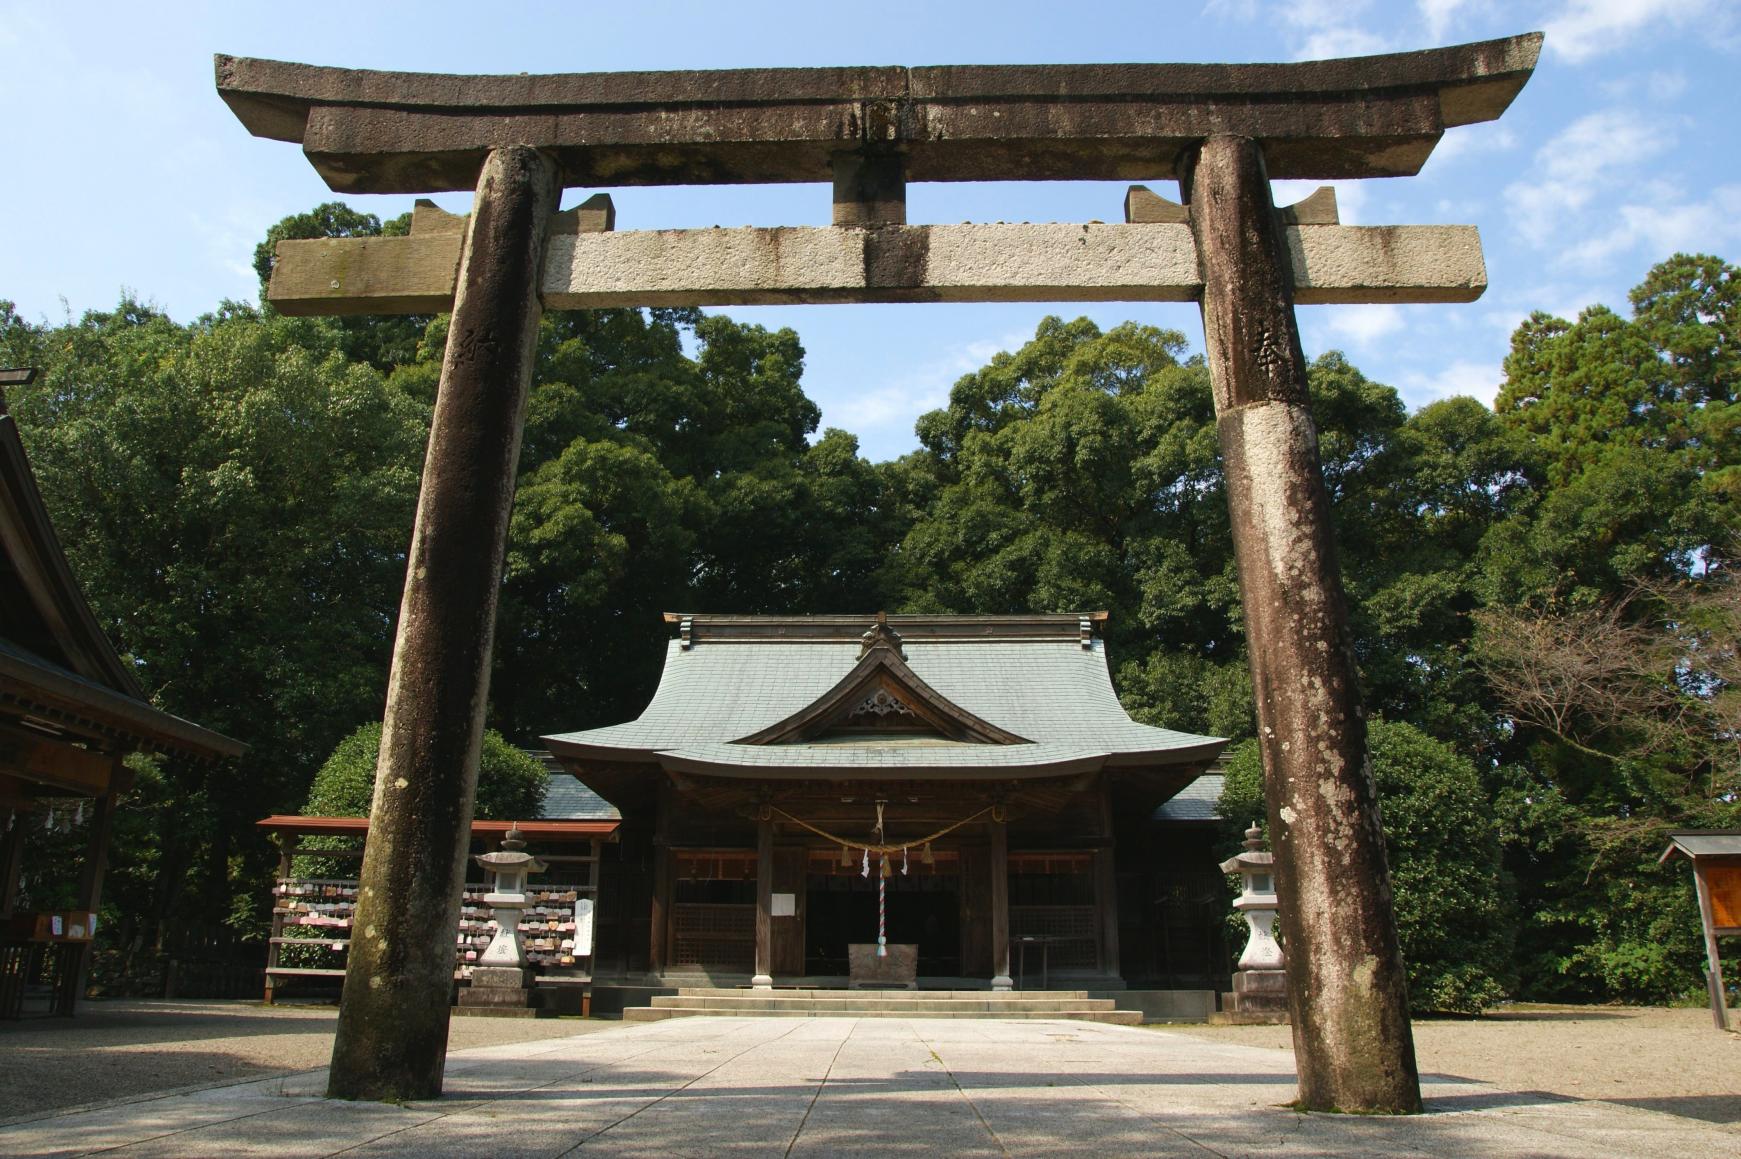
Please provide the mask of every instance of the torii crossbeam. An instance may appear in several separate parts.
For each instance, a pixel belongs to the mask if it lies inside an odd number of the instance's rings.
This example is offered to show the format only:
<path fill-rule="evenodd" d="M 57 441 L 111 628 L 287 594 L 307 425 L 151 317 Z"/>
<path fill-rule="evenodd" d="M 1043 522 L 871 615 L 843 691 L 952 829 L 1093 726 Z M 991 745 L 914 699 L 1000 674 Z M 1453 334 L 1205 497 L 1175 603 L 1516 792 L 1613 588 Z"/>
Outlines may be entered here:
<path fill-rule="evenodd" d="M 1289 972 L 1300 1103 L 1311 1110 L 1418 1111 L 1419 1087 L 1352 648 L 1294 310 L 1295 303 L 1472 301 L 1486 284 L 1473 227 L 1341 227 L 1327 195 L 1277 211 L 1268 181 L 1415 175 L 1446 128 L 1498 118 L 1531 75 L 1543 38 L 1532 35 L 1420 52 L 1292 64 L 789 69 L 474 77 L 346 70 L 218 56 L 218 92 L 253 134 L 297 143 L 333 189 L 343 192 L 477 191 L 469 218 L 419 205 L 410 237 L 281 242 L 269 297 L 285 313 L 453 312 L 409 560 L 359 905 L 329 1089 L 337 1097 L 425 1099 L 441 1091 L 455 923 L 476 777 L 499 581 L 537 322 L 543 308 L 786 302 L 1196 300 L 1201 303 L 1248 633 Z M 558 215 L 562 187 L 832 181 L 834 225 L 823 228 L 616 232 L 608 195 Z M 907 225 L 907 181 L 1178 179 L 1183 206 L 1133 186 L 1120 224 Z"/>

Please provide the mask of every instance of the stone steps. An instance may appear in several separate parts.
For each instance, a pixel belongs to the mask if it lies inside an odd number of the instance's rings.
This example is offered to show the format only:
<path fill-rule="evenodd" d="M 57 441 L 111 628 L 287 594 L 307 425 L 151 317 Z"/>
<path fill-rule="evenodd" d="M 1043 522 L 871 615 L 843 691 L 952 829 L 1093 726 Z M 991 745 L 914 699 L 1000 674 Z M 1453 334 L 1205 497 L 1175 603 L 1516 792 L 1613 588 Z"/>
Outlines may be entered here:
<path fill-rule="evenodd" d="M 1010 1001 L 1005 999 L 961 998 L 864 999 L 852 997 L 702 997 L 681 995 L 655 996 L 651 1001 L 651 1007 L 680 1009 L 729 1008 L 741 1012 L 758 1012 L 786 1010 L 856 1011 L 870 1009 L 909 1013 L 958 1011 L 969 1012 L 996 1012 L 1008 1010 L 1061 1011 L 1101 1008 L 1086 998 L 1051 998 Z M 1107 1001 L 1104 1008 L 1112 1008 L 1115 1004 Z"/>
<path fill-rule="evenodd" d="M 1017 1001 L 1063 999 L 1082 1001 L 1091 999 L 1088 990 L 996 991 L 986 988 L 964 990 L 848 989 L 814 987 L 756 990 L 745 986 L 727 987 L 690 986 L 678 984 L 678 995 L 687 997 L 828 999 L 925 1000 L 952 999 Z"/>
<path fill-rule="evenodd" d="M 979 991 L 766 991 L 684 988 L 675 995 L 652 996 L 650 1006 L 625 1008 L 623 1020 L 640 1022 L 690 1016 L 793 1018 L 809 1017 L 1035 1019 L 1068 1019 L 1120 1025 L 1140 1025 L 1141 1015 L 1135 1010 L 1118 1010 L 1111 999 L 1090 999 L 1081 991 L 1014 993 Z"/>

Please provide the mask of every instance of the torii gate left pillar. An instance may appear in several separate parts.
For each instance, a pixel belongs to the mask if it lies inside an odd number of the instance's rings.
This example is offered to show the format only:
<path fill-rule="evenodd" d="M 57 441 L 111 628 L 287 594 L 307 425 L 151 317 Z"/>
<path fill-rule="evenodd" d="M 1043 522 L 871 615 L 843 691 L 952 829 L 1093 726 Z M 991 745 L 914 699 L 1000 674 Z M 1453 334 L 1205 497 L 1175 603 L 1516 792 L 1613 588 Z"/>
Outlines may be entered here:
<path fill-rule="evenodd" d="M 542 309 L 538 292 L 548 228 L 560 194 L 551 160 L 530 147 L 508 146 L 492 150 L 482 167 L 458 262 L 457 288 L 423 473 L 386 701 L 384 725 L 359 892 L 359 922 L 353 932 L 328 1088 L 329 1096 L 355 1099 L 432 1098 L 441 1092 L 449 1025 L 454 949 L 483 732 L 498 594 L 525 409 Z"/>

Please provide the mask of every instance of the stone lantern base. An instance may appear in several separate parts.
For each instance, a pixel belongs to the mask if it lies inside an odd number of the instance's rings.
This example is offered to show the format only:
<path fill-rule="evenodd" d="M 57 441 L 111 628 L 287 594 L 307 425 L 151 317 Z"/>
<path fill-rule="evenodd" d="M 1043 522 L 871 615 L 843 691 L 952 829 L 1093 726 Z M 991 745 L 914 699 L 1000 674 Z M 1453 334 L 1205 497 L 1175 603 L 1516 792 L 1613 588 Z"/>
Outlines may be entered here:
<path fill-rule="evenodd" d="M 529 985 L 531 972 L 518 967 L 492 967 L 481 966 L 473 968 L 470 987 L 461 988 L 453 1014 L 459 1016 L 536 1018 L 556 1016 L 556 1012 L 543 1007 L 541 994 Z"/>
<path fill-rule="evenodd" d="M 1285 970 L 1242 970 L 1232 976 L 1233 990 L 1222 994 L 1222 1011 L 1211 1017 L 1210 1022 L 1220 1024 L 1285 1024 L 1289 1021 Z"/>

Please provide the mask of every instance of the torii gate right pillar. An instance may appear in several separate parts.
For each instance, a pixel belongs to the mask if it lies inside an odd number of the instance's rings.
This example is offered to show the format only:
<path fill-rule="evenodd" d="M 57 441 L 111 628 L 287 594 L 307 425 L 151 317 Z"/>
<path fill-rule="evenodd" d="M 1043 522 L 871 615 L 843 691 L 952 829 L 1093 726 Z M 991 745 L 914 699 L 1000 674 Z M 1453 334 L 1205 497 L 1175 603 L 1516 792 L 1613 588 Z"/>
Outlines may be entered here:
<path fill-rule="evenodd" d="M 1248 639 L 1265 773 L 1267 809 L 1288 959 L 1289 1001 L 1301 1106 L 1313 1110 L 1406 1113 L 1422 1110 L 1403 965 L 1395 932 L 1391 887 L 1370 766 L 1346 602 L 1336 561 L 1328 494 L 1323 480 L 1293 299 L 1293 282 L 1259 144 L 1248 137 L 1210 137 L 1186 163 L 1181 178 L 1203 277 L 1202 313 Z"/>

